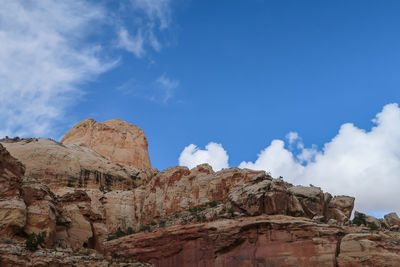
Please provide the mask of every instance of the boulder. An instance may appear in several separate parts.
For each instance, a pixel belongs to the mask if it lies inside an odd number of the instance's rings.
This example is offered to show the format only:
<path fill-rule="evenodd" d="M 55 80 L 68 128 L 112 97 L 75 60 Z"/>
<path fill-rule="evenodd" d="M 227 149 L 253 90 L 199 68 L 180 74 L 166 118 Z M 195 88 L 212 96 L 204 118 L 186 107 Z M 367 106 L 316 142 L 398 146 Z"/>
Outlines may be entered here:
<path fill-rule="evenodd" d="M 398 213 L 393 212 L 391 213 L 390 213 L 386 215 L 384 215 L 384 219 L 385 221 L 389 226 L 390 227 L 396 226 L 400 227 L 400 219 L 397 214 Z"/>
<path fill-rule="evenodd" d="M 329 202 L 327 206 L 326 215 L 327 219 L 334 219 L 338 221 L 339 222 L 343 222 L 350 219 L 352 211 L 354 207 L 354 203 L 355 199 L 354 197 L 344 196 L 335 196 Z"/>

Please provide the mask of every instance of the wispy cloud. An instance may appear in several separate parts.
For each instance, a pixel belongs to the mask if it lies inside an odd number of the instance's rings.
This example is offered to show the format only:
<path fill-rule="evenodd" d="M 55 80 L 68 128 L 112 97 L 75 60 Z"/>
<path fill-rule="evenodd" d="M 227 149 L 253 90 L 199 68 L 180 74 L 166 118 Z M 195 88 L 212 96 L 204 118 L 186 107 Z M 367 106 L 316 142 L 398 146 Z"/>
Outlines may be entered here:
<path fill-rule="evenodd" d="M 163 75 L 159 77 L 156 81 L 157 85 L 158 83 L 158 89 L 159 87 L 162 92 L 160 95 L 163 103 L 167 103 L 172 97 L 174 93 L 174 90 L 179 86 L 179 82 L 180 81 L 169 78 L 164 74 Z"/>
<path fill-rule="evenodd" d="M 350 123 L 343 124 L 338 133 L 333 139 L 325 144 L 322 150 L 317 150 L 316 146 L 305 148 L 299 136 L 294 132 L 287 135 L 289 148 L 283 140 L 274 140 L 264 149 L 260 152 L 257 159 L 253 162 L 242 162 L 238 167 L 270 171 L 274 177 L 284 176 L 287 181 L 297 184 L 312 184 L 320 186 L 325 190 L 336 195 L 346 194 L 356 197 L 356 209 L 364 211 L 395 211 L 400 212 L 398 205 L 400 198 L 398 191 L 400 187 L 400 107 L 396 104 L 388 104 L 373 120 L 375 126 L 369 131 L 357 127 Z M 217 153 L 207 153 L 207 157 L 192 157 L 196 152 L 196 145 L 190 145 L 183 150 L 179 161 L 181 165 L 191 166 L 205 162 L 213 164 L 224 160 L 227 156 Z M 182 161 L 181 158 L 188 158 L 193 161 Z M 218 148 L 224 151 L 222 145 Z"/>
<path fill-rule="evenodd" d="M 136 57 L 141 58 L 146 52 L 147 48 L 151 48 L 157 52 L 160 52 L 162 48 L 162 44 L 156 34 L 167 30 L 171 22 L 171 0 L 130 0 L 130 6 L 133 12 L 139 14 L 141 18 L 133 23 L 134 27 L 133 28 L 122 25 L 118 35 L 118 47 L 126 50 L 134 54 Z"/>
<path fill-rule="evenodd" d="M 116 63 L 103 60 L 101 55 L 102 47 L 96 44 L 83 44 L 83 40 L 91 28 L 91 23 L 102 20 L 105 15 L 103 8 L 81 1 L 56 1 L 48 0 L 28 1 L 17 0 L 13 1 L 2 1 L 0 11 L 0 135 L 24 135 L 29 134 L 39 136 L 49 134 L 53 126 L 53 122 L 63 116 L 66 108 L 78 97 L 82 94 L 79 85 L 110 69 Z"/>
<path fill-rule="evenodd" d="M 117 46 L 126 50 L 134 54 L 136 57 L 141 58 L 145 54 L 144 45 L 144 40 L 143 38 L 141 29 L 138 30 L 136 36 L 129 35 L 127 30 L 125 28 L 121 28 L 118 33 L 118 42 Z"/>
<path fill-rule="evenodd" d="M 151 24 L 158 24 L 161 30 L 165 29 L 169 26 L 171 19 L 171 7 L 170 9 L 171 1 L 169 0 L 131 0 L 132 5 L 134 9 L 144 12 L 147 16 Z"/>

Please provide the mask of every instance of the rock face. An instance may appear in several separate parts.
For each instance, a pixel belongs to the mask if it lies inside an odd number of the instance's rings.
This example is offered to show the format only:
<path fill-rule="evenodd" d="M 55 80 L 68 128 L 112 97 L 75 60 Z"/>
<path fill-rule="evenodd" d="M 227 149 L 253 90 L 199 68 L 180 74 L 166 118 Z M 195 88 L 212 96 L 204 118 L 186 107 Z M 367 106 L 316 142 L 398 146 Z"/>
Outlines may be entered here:
<path fill-rule="evenodd" d="M 345 233 L 338 227 L 319 224 L 307 219 L 278 215 L 268 216 L 263 215 L 254 217 L 248 217 L 235 220 L 222 220 L 206 223 L 175 226 L 149 233 L 141 233 L 108 242 L 106 246 L 106 254 L 115 254 L 124 258 L 134 257 L 145 262 L 151 262 L 158 266 L 275 266 L 335 266 L 337 249 L 340 240 Z"/>
<path fill-rule="evenodd" d="M 40 182 L 48 186 L 51 190 L 55 191 L 69 187 L 74 188 L 99 189 L 101 187 L 113 189 L 122 189 L 126 190 L 137 186 L 141 183 L 143 178 L 147 176 L 146 171 L 141 171 L 133 167 L 112 162 L 101 156 L 97 153 L 87 148 L 74 145 L 64 145 L 49 139 L 40 138 L 40 139 L 27 138 L 16 141 L 10 141 L 4 140 L 0 142 L 11 154 L 26 166 L 25 176 L 36 179 Z M 135 179 L 130 178 L 135 176 Z"/>
<path fill-rule="evenodd" d="M 315 222 L 306 218 L 277 215 L 261 215 L 261 216 L 241 218 L 234 220 L 223 220 L 198 224 L 182 225 L 174 226 L 148 233 L 140 233 L 107 242 L 105 251 L 107 255 L 115 254 L 123 258 L 136 258 L 145 262 L 151 262 L 158 266 L 281 266 L 337 266 L 341 267 L 360 266 L 397 266 L 400 261 L 400 234 L 396 232 L 382 233 L 353 233 L 360 230 L 349 227 L 332 226 Z"/>
<path fill-rule="evenodd" d="M 135 167 L 141 169 L 151 168 L 150 158 L 148 152 L 148 144 L 146 136 L 142 130 L 138 127 L 125 121 L 114 119 L 101 123 L 97 122 L 92 119 L 87 119 L 75 125 L 60 141 L 63 144 L 73 144 L 89 148 L 113 162 Z"/>
<path fill-rule="evenodd" d="M 26 206 L 19 191 L 22 184 L 22 178 L 24 174 L 24 166 L 9 154 L 9 153 L 0 143 L 0 236 L 7 236 L 11 237 L 18 232 L 20 232 L 26 223 Z"/>

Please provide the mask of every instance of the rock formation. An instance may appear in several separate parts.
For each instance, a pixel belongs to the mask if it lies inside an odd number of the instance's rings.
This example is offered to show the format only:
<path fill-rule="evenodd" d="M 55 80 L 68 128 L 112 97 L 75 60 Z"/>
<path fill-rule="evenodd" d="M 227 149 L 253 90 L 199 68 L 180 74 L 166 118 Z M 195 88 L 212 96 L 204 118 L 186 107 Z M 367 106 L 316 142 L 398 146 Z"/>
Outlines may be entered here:
<path fill-rule="evenodd" d="M 263 171 L 234 168 L 224 169 L 215 173 L 207 163 L 191 169 L 184 167 L 172 167 L 162 171 L 151 168 L 150 162 L 140 161 L 134 152 L 134 157 L 123 153 L 131 149 L 136 152 L 141 143 L 141 155 L 148 155 L 146 138 L 140 129 L 125 122 L 114 120 L 103 123 L 87 120 L 74 127 L 63 139 L 61 143 L 48 139 L 0 139 L 0 266 L 209 266 L 358 266 L 364 264 L 371 266 L 396 266 L 400 259 L 400 220 L 395 213 L 388 214 L 382 220 L 356 212 L 354 222 L 350 221 L 355 199 L 348 196 L 333 196 L 317 187 L 295 186 L 280 179 L 274 179 Z M 39 234 L 45 232 L 46 236 L 37 251 L 29 251 L 24 244 L 30 234 Z"/>
<path fill-rule="evenodd" d="M 22 184 L 22 179 L 24 172 L 24 168 L 22 164 L 12 157 L 6 149 L 0 144 L 0 236 L 7 236 L 11 237 L 20 231 L 24 226 L 26 222 L 26 206 L 20 193 L 20 189 Z"/>
<path fill-rule="evenodd" d="M 262 216 L 240 218 L 235 220 L 224 220 L 186 225 L 173 226 L 147 233 L 140 233 L 107 242 L 106 249 L 106 254 L 127 258 L 134 258 L 146 262 L 151 262 L 158 266 L 285 266 L 398 266 L 400 259 L 399 232 L 373 233 L 368 231 L 353 233 L 360 230 L 353 227 L 347 227 L 323 224 L 301 217 L 295 217 L 279 215 Z"/>
<path fill-rule="evenodd" d="M 135 167 L 141 169 L 151 168 L 150 160 L 148 152 L 148 144 L 146 136 L 142 130 L 138 127 L 125 121 L 114 119 L 101 123 L 97 122 L 92 119 L 87 119 L 75 125 L 60 141 L 63 144 L 73 144 L 89 148 L 113 162 L 119 163 Z"/>

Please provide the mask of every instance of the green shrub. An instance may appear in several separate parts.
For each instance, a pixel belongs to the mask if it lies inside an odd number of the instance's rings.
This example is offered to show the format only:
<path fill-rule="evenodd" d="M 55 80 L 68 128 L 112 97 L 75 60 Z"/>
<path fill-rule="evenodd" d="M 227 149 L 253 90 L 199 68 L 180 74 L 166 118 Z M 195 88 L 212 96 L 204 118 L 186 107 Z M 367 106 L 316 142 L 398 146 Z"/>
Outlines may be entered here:
<path fill-rule="evenodd" d="M 135 232 L 132 227 L 128 227 L 126 234 L 129 235 L 136 233 Z"/>
<path fill-rule="evenodd" d="M 159 222 L 159 227 L 165 227 L 166 225 L 166 221 L 162 220 Z"/>
<path fill-rule="evenodd" d="M 38 234 L 34 233 L 31 233 L 28 237 L 26 241 L 26 248 L 31 251 L 36 251 L 39 245 L 45 242 L 46 232 L 42 232 Z"/>
<path fill-rule="evenodd" d="M 150 226 L 148 225 L 146 226 L 144 226 L 140 227 L 139 231 L 141 232 L 146 231 L 150 231 Z"/>
<path fill-rule="evenodd" d="M 353 223 L 357 225 L 358 226 L 362 225 L 362 224 L 366 225 L 366 215 L 362 213 L 356 213 L 356 214 L 353 220 Z"/>
<path fill-rule="evenodd" d="M 375 231 L 379 229 L 378 225 L 377 225 L 373 222 L 372 222 L 368 224 L 368 227 L 371 229 L 369 230 Z"/>
<path fill-rule="evenodd" d="M 214 201 L 213 201 L 209 203 L 209 205 L 212 209 L 213 208 L 217 206 L 217 203 Z"/>
<path fill-rule="evenodd" d="M 118 227 L 117 231 L 114 233 L 116 234 L 110 235 L 107 237 L 107 241 L 113 240 L 124 236 L 134 234 L 135 232 L 132 227 L 128 227 L 126 232 L 124 231 L 119 227 Z"/>

